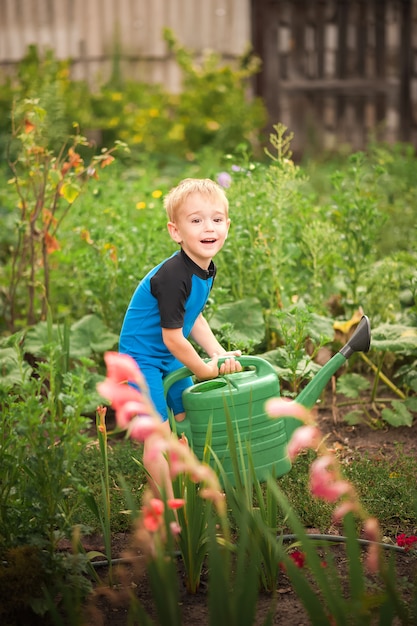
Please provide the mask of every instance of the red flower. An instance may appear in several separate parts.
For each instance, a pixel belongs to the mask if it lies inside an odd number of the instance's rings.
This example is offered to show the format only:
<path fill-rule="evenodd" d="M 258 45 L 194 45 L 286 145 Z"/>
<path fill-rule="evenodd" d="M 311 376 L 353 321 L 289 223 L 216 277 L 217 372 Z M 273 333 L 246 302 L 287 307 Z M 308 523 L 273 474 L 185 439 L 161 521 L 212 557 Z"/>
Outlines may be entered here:
<path fill-rule="evenodd" d="M 305 561 L 305 554 L 299 550 L 297 549 L 289 553 L 289 557 L 293 560 L 294 564 L 299 568 L 303 568 Z M 280 565 L 281 569 L 285 572 L 286 569 L 284 564 L 282 562 Z"/>
<path fill-rule="evenodd" d="M 295 565 L 299 568 L 303 568 L 305 561 L 305 554 L 299 550 L 295 550 L 289 554 L 290 558 L 294 561 Z"/>
<path fill-rule="evenodd" d="M 403 533 L 397 536 L 397 546 L 402 547 L 406 550 L 404 551 L 409 551 L 416 542 L 417 544 L 417 536 L 413 535 L 409 536 L 407 536 Z"/>

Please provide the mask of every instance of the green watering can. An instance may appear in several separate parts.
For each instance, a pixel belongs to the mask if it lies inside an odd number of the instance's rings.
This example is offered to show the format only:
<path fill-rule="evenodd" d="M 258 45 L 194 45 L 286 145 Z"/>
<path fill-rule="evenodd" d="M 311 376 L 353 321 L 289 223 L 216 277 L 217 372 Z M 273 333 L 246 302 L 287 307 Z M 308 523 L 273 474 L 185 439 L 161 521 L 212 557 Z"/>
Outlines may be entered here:
<path fill-rule="evenodd" d="M 228 423 L 232 425 L 241 472 L 248 467 L 248 448 L 257 478 L 262 483 L 272 472 L 277 478 L 291 470 L 291 463 L 287 455 L 287 445 L 295 429 L 302 423 L 294 418 L 270 418 L 265 412 L 264 405 L 267 400 L 280 395 L 279 380 L 275 370 L 269 362 L 257 356 L 242 356 L 237 359 L 244 369 L 240 372 L 197 383 L 186 389 L 182 396 L 186 417 L 182 422 L 172 421 L 172 428 L 179 434 L 184 433 L 198 458 L 204 460 L 208 444 L 221 464 L 224 472 L 232 484 L 236 481 L 229 441 Z M 363 316 L 355 332 L 349 340 L 319 371 L 296 398 L 297 402 L 309 409 L 313 407 L 333 374 L 341 367 L 354 352 L 368 352 L 370 345 L 370 324 L 367 317 Z M 188 368 L 183 367 L 167 376 L 164 382 L 165 395 L 173 383 L 193 374 Z M 210 429 L 211 437 L 206 436 Z"/>

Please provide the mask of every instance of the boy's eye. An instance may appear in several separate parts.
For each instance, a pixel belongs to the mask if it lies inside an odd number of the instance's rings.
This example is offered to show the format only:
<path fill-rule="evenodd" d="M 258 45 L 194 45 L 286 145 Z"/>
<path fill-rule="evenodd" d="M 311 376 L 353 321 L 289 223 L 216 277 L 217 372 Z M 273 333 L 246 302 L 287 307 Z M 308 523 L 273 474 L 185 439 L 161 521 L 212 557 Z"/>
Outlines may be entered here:
<path fill-rule="evenodd" d="M 217 217 L 219 218 L 215 218 L 214 221 L 217 223 L 221 223 L 223 220 L 223 218 L 221 217 Z"/>

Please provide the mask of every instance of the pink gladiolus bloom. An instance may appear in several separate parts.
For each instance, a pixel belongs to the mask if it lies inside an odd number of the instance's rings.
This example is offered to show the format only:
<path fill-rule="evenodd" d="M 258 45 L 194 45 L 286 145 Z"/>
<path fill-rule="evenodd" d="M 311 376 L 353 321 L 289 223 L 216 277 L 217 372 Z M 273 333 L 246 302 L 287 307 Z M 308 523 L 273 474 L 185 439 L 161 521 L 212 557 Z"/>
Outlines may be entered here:
<path fill-rule="evenodd" d="M 369 517 L 364 522 L 364 531 L 367 539 L 371 541 L 378 542 L 380 537 L 380 531 L 379 524 L 378 520 L 374 517 Z"/>
<path fill-rule="evenodd" d="M 173 521 L 171 522 L 170 523 L 170 529 L 171 533 L 174 537 L 179 535 L 181 532 L 181 527 L 177 522 Z"/>
<path fill-rule="evenodd" d="M 186 501 L 184 500 L 186 499 L 178 498 L 167 499 L 167 504 L 169 508 L 173 510 L 178 509 L 184 506 Z"/>
<path fill-rule="evenodd" d="M 369 573 L 377 573 L 379 569 L 379 562 L 380 550 L 378 545 L 374 543 L 369 546 L 367 554 L 365 564 L 366 562 L 366 567 Z"/>
<path fill-rule="evenodd" d="M 201 464 L 194 467 L 191 472 L 191 477 L 194 482 L 204 482 L 211 481 L 213 477 L 213 469 L 207 465 Z"/>
<path fill-rule="evenodd" d="M 109 378 L 107 378 L 102 382 L 98 383 L 97 388 L 98 392 L 104 397 L 108 399 L 116 410 L 128 401 L 135 401 L 139 403 L 143 403 L 142 394 L 136 389 L 129 385 L 115 382 Z"/>
<path fill-rule="evenodd" d="M 161 526 L 164 509 L 164 503 L 160 500 L 156 498 L 152 498 L 148 504 L 143 507 L 143 522 L 146 529 L 150 532 L 156 532 L 159 528 Z"/>
<path fill-rule="evenodd" d="M 124 429 L 128 427 L 133 418 L 139 415 L 142 416 L 148 416 L 149 412 L 148 407 L 142 402 L 135 401 L 129 400 L 119 407 L 116 413 L 116 418 L 118 426 Z"/>
<path fill-rule="evenodd" d="M 136 415 L 130 422 L 127 427 L 129 435 L 131 438 L 139 441 L 143 441 L 153 434 L 158 431 L 160 425 L 155 418 L 149 416 L 143 415 Z M 118 417 L 119 411 L 116 415 L 118 423 L 120 424 Z M 126 405 L 122 408 L 125 409 Z"/>
<path fill-rule="evenodd" d="M 356 513 L 359 512 L 360 507 L 358 502 L 355 500 L 347 500 L 342 502 L 339 506 L 335 508 L 332 518 L 334 522 L 338 522 L 345 517 L 346 514 L 350 512 Z"/>
<path fill-rule="evenodd" d="M 138 366 L 132 357 L 128 355 L 115 352 L 105 352 L 104 359 L 106 364 L 108 377 L 116 382 L 126 382 L 124 381 L 137 382 L 141 377 Z"/>
<path fill-rule="evenodd" d="M 321 436 L 320 430 L 314 426 L 307 425 L 299 427 L 295 430 L 288 444 L 287 451 L 289 457 L 292 462 L 302 450 L 308 448 L 315 449 L 320 442 Z"/>
<path fill-rule="evenodd" d="M 310 489 L 313 495 L 329 502 L 334 502 L 342 496 L 353 491 L 352 485 L 347 481 L 339 480 L 333 467 L 334 463 L 334 458 L 328 454 L 317 459 L 311 464 L 310 471 Z"/>
<path fill-rule="evenodd" d="M 305 421 L 309 415 L 309 411 L 302 405 L 294 401 L 283 398 L 270 398 L 265 404 L 265 409 L 269 416 L 274 418 L 293 417 Z"/>
<path fill-rule="evenodd" d="M 368 550 L 366 558 L 366 567 L 370 573 L 377 573 L 379 569 L 380 547 L 377 542 L 380 540 L 380 530 L 378 521 L 374 516 L 369 518 L 364 521 L 364 531 L 366 538 L 374 543 L 370 544 Z"/>

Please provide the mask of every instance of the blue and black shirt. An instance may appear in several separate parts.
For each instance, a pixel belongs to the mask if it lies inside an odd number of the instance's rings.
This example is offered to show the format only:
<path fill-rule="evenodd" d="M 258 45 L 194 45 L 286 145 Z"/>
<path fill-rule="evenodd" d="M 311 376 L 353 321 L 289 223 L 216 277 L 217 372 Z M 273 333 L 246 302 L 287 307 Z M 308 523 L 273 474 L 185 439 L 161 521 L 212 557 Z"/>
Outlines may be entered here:
<path fill-rule="evenodd" d="M 212 260 L 208 270 L 202 269 L 181 249 L 152 269 L 139 284 L 134 293 L 127 310 L 121 330 L 119 346 L 120 352 L 128 354 L 136 360 L 140 367 L 146 364 L 155 366 L 163 370 L 174 357 L 166 348 L 162 339 L 162 328 L 173 329 L 182 327 L 184 336 L 188 338 L 196 320 L 206 305 L 216 273 L 216 268 Z"/>

